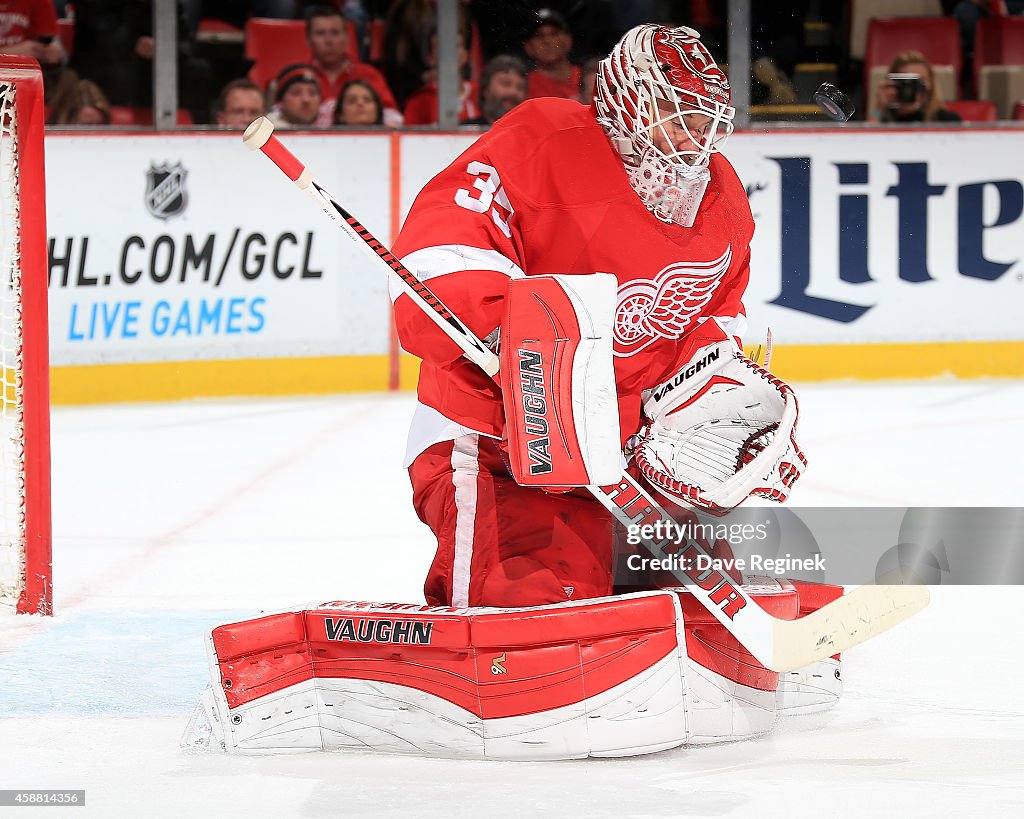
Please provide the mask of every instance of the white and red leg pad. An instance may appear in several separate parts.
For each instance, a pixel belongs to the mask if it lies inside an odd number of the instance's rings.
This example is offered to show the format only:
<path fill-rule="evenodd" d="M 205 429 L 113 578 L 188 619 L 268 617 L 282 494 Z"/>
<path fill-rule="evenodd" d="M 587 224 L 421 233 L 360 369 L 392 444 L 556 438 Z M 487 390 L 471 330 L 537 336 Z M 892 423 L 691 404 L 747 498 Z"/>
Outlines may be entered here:
<path fill-rule="evenodd" d="M 841 656 L 837 654 L 800 669 L 780 675 L 778 694 L 778 709 L 780 715 L 815 713 L 832 708 L 838 701 L 842 693 Z M 842 586 L 791 580 L 799 595 L 799 616 L 803 617 L 838 599 L 843 593 Z"/>
<path fill-rule="evenodd" d="M 680 597 L 685 625 L 688 662 L 687 684 L 690 690 L 690 710 L 691 742 L 698 744 L 744 739 L 769 731 L 776 720 L 779 674 L 763 666 L 684 588 L 673 589 Z M 762 609 L 780 619 L 796 619 L 798 612 L 798 592 L 788 581 L 760 578 L 758 584 L 744 584 L 743 588 Z"/>
<path fill-rule="evenodd" d="M 213 680 L 182 739 L 185 747 L 257 752 L 262 751 L 359 749 L 432 756 L 531 760 L 636 755 L 675 747 L 689 740 L 686 692 L 686 648 L 679 602 L 675 593 L 659 591 L 522 609 L 463 609 L 336 602 L 308 610 L 276 614 L 214 628 L 208 642 Z"/>

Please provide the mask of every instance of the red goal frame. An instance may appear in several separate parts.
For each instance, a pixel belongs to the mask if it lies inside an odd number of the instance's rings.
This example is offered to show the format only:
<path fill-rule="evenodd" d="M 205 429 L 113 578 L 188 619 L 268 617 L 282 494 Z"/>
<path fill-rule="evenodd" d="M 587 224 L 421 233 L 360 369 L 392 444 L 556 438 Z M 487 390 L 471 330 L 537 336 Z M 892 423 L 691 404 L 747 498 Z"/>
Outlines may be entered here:
<path fill-rule="evenodd" d="M 0 59 L 0 79 L 15 84 L 14 115 L 16 119 L 18 176 L 17 196 L 20 219 L 17 240 L 20 244 L 22 334 L 19 340 L 22 366 L 19 376 L 24 453 L 23 463 L 24 499 L 23 540 L 25 575 L 16 606 L 17 613 L 53 614 L 50 461 L 50 425 L 48 319 L 48 271 L 44 155 L 44 89 L 39 63 L 30 58 L 3 55 Z"/>

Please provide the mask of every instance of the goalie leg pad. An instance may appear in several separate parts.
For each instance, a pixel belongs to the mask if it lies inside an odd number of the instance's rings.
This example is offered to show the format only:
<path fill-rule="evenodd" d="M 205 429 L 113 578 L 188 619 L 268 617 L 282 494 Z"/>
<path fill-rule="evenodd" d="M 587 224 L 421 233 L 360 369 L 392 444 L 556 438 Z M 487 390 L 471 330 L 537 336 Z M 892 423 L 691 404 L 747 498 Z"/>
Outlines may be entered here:
<path fill-rule="evenodd" d="M 214 629 L 208 642 L 213 678 L 182 745 L 244 752 L 355 749 L 445 757 L 534 760 L 637 755 L 679 746 L 689 738 L 685 690 L 686 652 L 679 601 L 672 592 L 651 592 L 526 609 L 460 609 L 336 602 L 308 610 L 271 615 Z"/>
<path fill-rule="evenodd" d="M 828 710 L 835 706 L 843 693 L 841 656 L 837 654 L 800 669 L 780 675 L 778 694 L 778 711 L 781 716 L 813 713 Z M 843 593 L 843 586 L 793 580 L 792 583 L 798 592 L 800 616 L 806 616 L 839 598 Z"/>
<path fill-rule="evenodd" d="M 685 624 L 688 661 L 687 681 L 690 691 L 691 743 L 706 744 L 749 738 L 772 730 L 777 715 L 777 690 L 780 674 L 761 665 L 684 587 L 673 591 L 679 595 Z M 766 579 L 759 585 L 744 584 L 743 588 L 761 608 L 776 617 L 793 620 L 798 615 L 798 592 L 789 582 Z"/>

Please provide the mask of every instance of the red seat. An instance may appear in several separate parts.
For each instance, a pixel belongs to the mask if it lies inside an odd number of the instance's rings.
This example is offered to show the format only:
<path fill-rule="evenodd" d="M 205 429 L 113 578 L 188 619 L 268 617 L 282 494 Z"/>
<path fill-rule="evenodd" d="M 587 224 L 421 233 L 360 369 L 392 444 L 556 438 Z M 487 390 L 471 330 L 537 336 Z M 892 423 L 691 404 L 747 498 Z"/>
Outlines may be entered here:
<path fill-rule="evenodd" d="M 248 74 L 249 79 L 264 88 L 274 79 L 281 69 L 291 64 L 312 62 L 312 56 L 306 37 L 306 23 L 302 20 L 285 20 L 266 18 L 251 18 L 246 22 L 245 35 L 245 57 L 255 62 Z M 347 50 L 349 58 L 354 61 L 359 61 L 357 32 L 353 23 L 347 20 Z"/>
<path fill-rule="evenodd" d="M 874 18 L 869 23 L 864 69 L 865 73 L 865 95 L 872 105 L 880 76 L 896 56 L 905 51 L 917 51 L 922 53 L 932 65 L 937 85 L 945 100 L 959 99 L 960 95 L 958 88 L 962 65 L 960 30 L 957 21 L 950 17 L 910 17 L 906 18 Z"/>
<path fill-rule="evenodd" d="M 1013 120 L 1024 120 L 1024 101 L 1020 101 L 1015 104 L 1013 111 Z"/>
<path fill-rule="evenodd" d="M 976 76 L 981 65 L 1024 65 L 1024 17 L 984 17 L 979 20 L 976 28 L 973 69 Z"/>
<path fill-rule="evenodd" d="M 950 110 L 956 112 L 964 122 L 994 122 L 998 120 L 998 114 L 996 104 L 990 101 L 980 100 L 962 100 L 946 102 L 945 107 Z"/>
<path fill-rule="evenodd" d="M 243 34 L 242 30 L 228 22 L 217 18 L 208 17 L 204 17 L 199 21 L 198 28 L 198 33 L 217 35 L 222 35 L 226 34 L 230 35 L 239 34 Z"/>
<path fill-rule="evenodd" d="M 74 21 L 72 18 L 61 18 L 57 20 L 58 26 L 58 33 L 64 48 L 68 56 L 73 55 L 74 41 L 74 32 L 75 34 Z"/>
<path fill-rule="evenodd" d="M 995 101 L 1002 117 L 1010 116 L 1013 102 L 1019 98 L 1024 88 L 1024 17 L 992 17 L 979 20 L 975 35 L 975 48 L 973 64 L 973 79 L 976 95 L 980 98 Z"/>
<path fill-rule="evenodd" d="M 111 125 L 134 126 L 152 126 L 154 121 L 153 109 L 145 107 L 111 106 Z M 184 109 L 178 109 L 176 119 L 178 125 L 192 125 L 193 121 L 190 112 Z"/>
<path fill-rule="evenodd" d="M 849 56 L 855 60 L 863 60 L 865 55 L 868 26 L 872 18 L 883 17 L 941 16 L 943 12 L 943 3 L 939 0 L 847 0 L 846 18 L 849 22 L 850 35 L 849 48 Z"/>
<path fill-rule="evenodd" d="M 245 28 L 245 57 L 255 62 L 248 73 L 249 79 L 261 87 L 266 88 L 268 84 L 285 66 L 296 63 L 310 63 L 312 56 L 305 36 L 305 22 L 300 20 L 282 20 L 266 18 L 249 18 Z"/>
<path fill-rule="evenodd" d="M 471 24 L 469 51 L 470 74 L 470 78 L 478 87 L 481 80 L 482 72 L 485 61 L 483 55 L 483 51 L 481 43 L 481 39 L 478 26 L 474 20 Z"/>
<path fill-rule="evenodd" d="M 384 61 L 384 44 L 386 29 L 386 21 L 381 19 L 373 19 L 368 24 L 369 45 L 368 56 L 369 62 L 379 66 Z"/>

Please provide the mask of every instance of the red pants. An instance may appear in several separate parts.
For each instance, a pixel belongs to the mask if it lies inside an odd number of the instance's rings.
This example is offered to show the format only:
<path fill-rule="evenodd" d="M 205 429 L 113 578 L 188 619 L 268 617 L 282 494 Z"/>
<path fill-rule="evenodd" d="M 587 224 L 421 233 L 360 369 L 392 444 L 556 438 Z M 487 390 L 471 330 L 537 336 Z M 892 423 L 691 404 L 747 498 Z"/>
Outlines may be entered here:
<path fill-rule="evenodd" d="M 438 549 L 425 583 L 426 601 L 432 605 L 517 607 L 530 606 L 609 595 L 612 591 L 613 527 L 611 516 L 583 489 L 560 495 L 519 486 L 507 471 L 495 439 L 475 434 L 433 445 L 418 456 L 409 469 L 416 512 L 437 536 Z"/>

